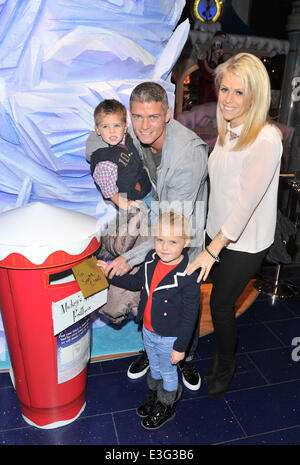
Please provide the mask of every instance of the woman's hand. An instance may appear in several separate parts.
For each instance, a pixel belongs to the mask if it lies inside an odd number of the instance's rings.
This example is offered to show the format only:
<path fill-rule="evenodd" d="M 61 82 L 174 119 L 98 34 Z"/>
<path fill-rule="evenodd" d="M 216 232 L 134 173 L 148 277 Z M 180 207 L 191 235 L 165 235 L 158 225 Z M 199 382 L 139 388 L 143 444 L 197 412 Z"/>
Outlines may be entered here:
<path fill-rule="evenodd" d="M 171 354 L 171 359 L 170 357 L 171 364 L 175 365 L 176 364 L 180 361 L 184 359 L 185 357 L 185 352 L 179 352 L 175 350 L 173 350 Z"/>
<path fill-rule="evenodd" d="M 186 269 L 188 275 L 190 275 L 197 269 L 201 268 L 197 281 L 198 283 L 206 280 L 214 263 L 216 260 L 204 249 L 196 258 Z M 221 229 L 210 243 L 207 248 L 217 259 L 222 249 L 227 246 L 230 242 L 230 240 L 226 238 Z"/>
<path fill-rule="evenodd" d="M 188 275 L 190 275 L 196 270 L 200 268 L 201 268 L 197 281 L 199 283 L 202 281 L 206 281 L 206 280 L 215 261 L 206 251 L 207 250 L 203 250 L 196 258 L 193 262 L 189 264 L 186 270 Z"/>

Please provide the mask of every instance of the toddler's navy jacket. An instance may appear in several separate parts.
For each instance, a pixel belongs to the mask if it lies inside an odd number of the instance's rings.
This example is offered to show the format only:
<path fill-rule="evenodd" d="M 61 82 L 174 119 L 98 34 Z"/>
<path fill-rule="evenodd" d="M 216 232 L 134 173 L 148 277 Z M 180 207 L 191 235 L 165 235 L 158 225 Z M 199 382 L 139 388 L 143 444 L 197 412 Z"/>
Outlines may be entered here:
<path fill-rule="evenodd" d="M 91 160 L 91 173 L 93 174 L 97 164 L 104 161 L 111 161 L 117 166 L 118 172 L 118 178 L 116 183 L 120 193 L 126 193 L 128 200 L 139 200 L 144 198 L 151 190 L 151 183 L 142 161 L 136 148 L 133 143 L 131 136 L 127 133 L 126 140 L 126 145 L 119 144 L 115 146 L 104 147 L 99 149 L 92 153 Z M 139 184 L 139 188 L 137 190 L 137 184 Z M 96 184 L 98 188 L 100 187 Z"/>
<path fill-rule="evenodd" d="M 188 264 L 188 256 L 185 250 L 183 250 L 184 257 L 180 263 L 166 275 L 156 288 L 152 295 L 151 324 L 154 331 L 161 336 L 172 337 L 177 337 L 173 349 L 179 352 L 185 352 L 191 340 L 193 331 L 198 320 L 200 301 L 200 285 L 197 281 L 197 273 L 188 276 L 185 270 Z M 153 250 L 146 255 L 145 261 L 136 274 L 132 275 L 128 274 L 118 277 L 116 276 L 110 280 L 112 284 L 134 291 L 141 290 L 140 301 L 137 316 L 137 322 L 142 320 L 148 297 L 153 273 L 159 258 L 154 249 Z"/>

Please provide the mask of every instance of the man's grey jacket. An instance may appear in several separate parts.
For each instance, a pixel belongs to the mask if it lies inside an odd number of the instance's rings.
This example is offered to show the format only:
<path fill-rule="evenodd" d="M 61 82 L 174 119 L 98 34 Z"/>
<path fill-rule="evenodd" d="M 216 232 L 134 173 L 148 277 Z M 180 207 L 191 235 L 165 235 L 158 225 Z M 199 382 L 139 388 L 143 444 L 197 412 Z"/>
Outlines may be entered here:
<path fill-rule="evenodd" d="M 208 147 L 195 133 L 174 119 L 170 119 L 167 125 L 165 139 L 163 145 L 161 163 L 157 171 L 157 183 L 156 190 L 159 201 L 160 211 L 174 210 L 184 214 L 189 221 L 195 233 L 188 251 L 190 261 L 194 259 L 201 251 L 203 247 L 207 204 L 207 169 Z M 148 252 L 155 247 L 151 236 L 148 240 L 130 250 L 122 254 L 131 268 L 143 262 Z M 99 148 L 108 145 L 92 130 L 86 142 L 86 158 L 89 163 L 91 154 Z M 134 133 L 131 125 L 128 131 L 132 137 L 141 157 L 143 161 L 143 148 Z"/>

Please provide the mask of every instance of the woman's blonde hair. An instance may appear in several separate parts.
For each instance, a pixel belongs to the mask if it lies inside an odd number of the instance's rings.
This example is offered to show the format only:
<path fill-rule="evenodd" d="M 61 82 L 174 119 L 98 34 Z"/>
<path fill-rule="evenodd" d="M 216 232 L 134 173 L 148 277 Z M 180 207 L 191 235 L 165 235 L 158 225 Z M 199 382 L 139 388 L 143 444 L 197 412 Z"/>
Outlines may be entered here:
<path fill-rule="evenodd" d="M 155 236 L 160 234 L 165 235 L 171 235 L 171 233 L 176 236 L 182 237 L 186 240 L 190 240 L 192 236 L 192 229 L 187 219 L 181 214 L 177 212 L 173 211 L 168 211 L 161 214 L 157 217 L 153 226 L 153 231 Z"/>
<path fill-rule="evenodd" d="M 239 53 L 217 67 L 215 73 L 215 83 L 218 94 L 220 88 L 222 79 L 227 72 L 233 73 L 241 79 L 245 98 L 245 102 L 250 101 L 250 105 L 242 131 L 234 150 L 239 150 L 254 142 L 257 136 L 265 124 L 270 121 L 268 115 L 271 99 L 271 95 L 270 80 L 266 69 L 261 60 L 254 55 L 247 53 Z M 225 120 L 218 104 L 217 107 L 217 120 L 219 139 L 219 144 L 224 145 L 225 136 L 227 128 L 227 121 Z"/>

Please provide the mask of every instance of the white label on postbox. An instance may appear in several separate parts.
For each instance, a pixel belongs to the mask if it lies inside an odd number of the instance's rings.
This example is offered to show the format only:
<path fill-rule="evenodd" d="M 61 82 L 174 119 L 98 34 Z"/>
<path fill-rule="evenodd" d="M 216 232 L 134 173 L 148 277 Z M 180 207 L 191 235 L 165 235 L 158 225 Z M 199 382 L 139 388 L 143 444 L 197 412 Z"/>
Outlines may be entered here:
<path fill-rule="evenodd" d="M 60 384 L 75 378 L 82 370 L 86 368 L 90 355 L 90 320 L 88 316 L 60 333 L 57 337 L 57 357 L 58 383 Z"/>
<path fill-rule="evenodd" d="M 52 302 L 52 314 L 54 333 L 56 335 L 88 315 L 102 306 L 107 302 L 107 294 L 108 290 L 105 289 L 89 297 L 84 298 L 82 292 L 80 291 L 57 302 Z"/>

